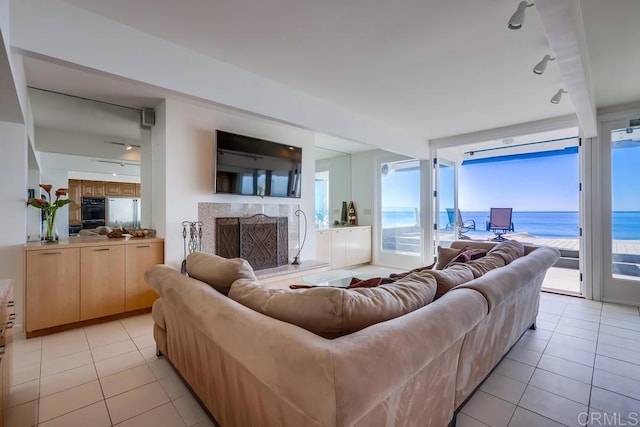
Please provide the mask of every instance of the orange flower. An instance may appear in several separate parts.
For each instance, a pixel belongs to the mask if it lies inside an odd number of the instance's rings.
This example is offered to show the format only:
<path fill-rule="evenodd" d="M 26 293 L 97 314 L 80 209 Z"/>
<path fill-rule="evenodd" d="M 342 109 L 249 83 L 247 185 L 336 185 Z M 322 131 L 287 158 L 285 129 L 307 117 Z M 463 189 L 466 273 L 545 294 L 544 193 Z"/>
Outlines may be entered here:
<path fill-rule="evenodd" d="M 41 198 L 31 198 L 30 200 L 29 198 L 28 204 L 37 208 L 43 209 L 45 205 L 45 200 Z"/>
<path fill-rule="evenodd" d="M 39 188 L 40 187 L 46 191 L 47 193 L 51 193 L 50 192 L 52 188 L 52 185 L 48 184 L 39 184 Z"/>
<path fill-rule="evenodd" d="M 68 189 L 66 188 L 58 188 L 60 189 L 56 190 L 55 195 L 56 197 L 65 196 L 67 195 L 68 191 Z"/>

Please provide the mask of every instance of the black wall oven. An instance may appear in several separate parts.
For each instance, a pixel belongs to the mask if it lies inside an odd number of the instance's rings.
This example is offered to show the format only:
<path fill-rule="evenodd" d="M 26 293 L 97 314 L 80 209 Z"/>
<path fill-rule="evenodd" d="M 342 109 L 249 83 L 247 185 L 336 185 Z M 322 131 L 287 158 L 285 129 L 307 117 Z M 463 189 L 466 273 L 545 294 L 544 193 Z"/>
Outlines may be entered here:
<path fill-rule="evenodd" d="M 106 206 L 104 197 L 83 197 L 81 205 L 82 213 L 82 229 L 93 229 L 99 226 L 104 226 L 106 217 Z"/>

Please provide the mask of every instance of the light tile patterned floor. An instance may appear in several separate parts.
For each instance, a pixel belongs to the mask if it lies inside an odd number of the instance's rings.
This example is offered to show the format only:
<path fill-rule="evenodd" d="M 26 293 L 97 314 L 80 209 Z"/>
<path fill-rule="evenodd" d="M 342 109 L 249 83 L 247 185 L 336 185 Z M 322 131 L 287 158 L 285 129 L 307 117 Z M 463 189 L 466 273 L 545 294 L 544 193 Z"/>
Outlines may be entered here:
<path fill-rule="evenodd" d="M 537 330 L 528 331 L 462 409 L 457 420 L 457 427 L 482 426 L 500 427 L 573 426 L 585 425 L 596 426 L 640 425 L 640 315 L 638 307 L 622 306 L 551 294 L 542 293 Z"/>
<path fill-rule="evenodd" d="M 592 425 L 631 425 L 640 419 L 640 315 L 637 308 L 542 293 L 537 331 L 528 331 L 458 414 L 457 426 L 509 426 L 520 427 L 584 425 L 588 413 L 592 418 Z M 155 358 L 151 315 L 143 315 L 38 338 L 16 341 L 7 425 L 13 427 L 91 426 L 160 427 L 213 426 L 166 360 Z"/>
<path fill-rule="evenodd" d="M 166 360 L 155 357 L 155 345 L 152 335 L 152 317 L 148 314 L 37 338 L 16 340 L 14 346 L 13 375 L 6 423 L 7 427 L 106 427 L 114 425 L 126 427 L 180 427 L 191 426 L 204 427 L 213 425 Z"/>

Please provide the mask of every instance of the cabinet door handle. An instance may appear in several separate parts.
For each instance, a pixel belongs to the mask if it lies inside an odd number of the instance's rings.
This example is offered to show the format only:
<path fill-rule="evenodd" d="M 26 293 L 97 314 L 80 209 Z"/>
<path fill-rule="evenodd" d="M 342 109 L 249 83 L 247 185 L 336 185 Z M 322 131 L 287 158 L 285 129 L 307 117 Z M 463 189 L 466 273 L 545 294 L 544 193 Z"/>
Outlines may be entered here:
<path fill-rule="evenodd" d="M 100 248 L 98 249 L 94 249 L 94 251 L 110 251 L 110 248 Z"/>
<path fill-rule="evenodd" d="M 15 306 L 15 302 L 14 300 L 10 300 L 9 302 L 8 300 L 7 307 L 13 307 Z"/>
<path fill-rule="evenodd" d="M 13 313 L 8 316 L 8 320 L 13 321 L 11 320 L 15 320 L 16 315 L 17 314 Z"/>
<path fill-rule="evenodd" d="M 43 255 L 58 255 L 63 253 L 61 251 L 57 251 L 55 252 L 44 252 Z"/>
<path fill-rule="evenodd" d="M 149 245 L 141 245 L 137 246 L 137 248 L 148 248 L 151 246 Z"/>
<path fill-rule="evenodd" d="M 12 320 L 8 322 L 7 323 L 5 327 L 5 329 L 10 329 L 14 327 L 14 321 Z"/>

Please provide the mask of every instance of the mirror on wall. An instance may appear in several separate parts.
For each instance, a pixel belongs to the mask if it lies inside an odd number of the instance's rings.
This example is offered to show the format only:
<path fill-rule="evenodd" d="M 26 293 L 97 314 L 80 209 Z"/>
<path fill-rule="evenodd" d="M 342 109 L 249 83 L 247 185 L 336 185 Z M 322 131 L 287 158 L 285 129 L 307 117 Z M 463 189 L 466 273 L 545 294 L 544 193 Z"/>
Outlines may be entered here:
<path fill-rule="evenodd" d="M 341 211 L 343 201 L 349 202 L 352 198 L 351 193 L 351 154 L 321 147 L 315 147 L 316 160 L 315 165 L 315 210 L 314 215 L 316 228 L 326 228 L 334 224 L 335 221 L 340 221 Z"/>

